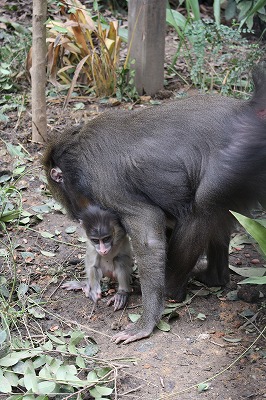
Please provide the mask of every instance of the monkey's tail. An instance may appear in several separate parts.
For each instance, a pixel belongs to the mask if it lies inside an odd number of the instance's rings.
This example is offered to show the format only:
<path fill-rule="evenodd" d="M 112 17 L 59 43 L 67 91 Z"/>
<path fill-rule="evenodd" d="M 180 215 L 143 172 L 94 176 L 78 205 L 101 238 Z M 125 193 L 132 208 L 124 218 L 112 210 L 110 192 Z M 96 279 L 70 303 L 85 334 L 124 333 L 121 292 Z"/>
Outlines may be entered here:
<path fill-rule="evenodd" d="M 220 205 L 225 208 L 239 211 L 248 209 L 255 201 L 265 202 L 266 196 L 266 118 L 262 118 L 250 105 L 235 118 L 233 122 L 228 123 L 227 129 L 231 132 L 231 140 L 227 146 L 211 159 L 209 165 L 196 193 L 196 205 L 202 208 L 210 207 Z"/>

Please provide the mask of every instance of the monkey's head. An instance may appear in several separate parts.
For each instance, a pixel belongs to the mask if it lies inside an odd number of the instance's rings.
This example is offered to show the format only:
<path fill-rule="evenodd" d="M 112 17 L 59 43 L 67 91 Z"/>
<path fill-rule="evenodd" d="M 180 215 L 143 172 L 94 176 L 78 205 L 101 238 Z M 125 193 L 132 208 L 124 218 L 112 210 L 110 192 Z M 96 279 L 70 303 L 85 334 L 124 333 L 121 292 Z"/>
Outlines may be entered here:
<path fill-rule="evenodd" d="M 116 227 L 119 223 L 116 215 L 107 210 L 104 210 L 98 206 L 94 205 L 89 205 L 84 209 L 80 215 L 80 221 L 85 230 L 87 236 L 95 248 L 99 255 L 106 256 L 111 250 L 113 245 L 116 232 Z"/>

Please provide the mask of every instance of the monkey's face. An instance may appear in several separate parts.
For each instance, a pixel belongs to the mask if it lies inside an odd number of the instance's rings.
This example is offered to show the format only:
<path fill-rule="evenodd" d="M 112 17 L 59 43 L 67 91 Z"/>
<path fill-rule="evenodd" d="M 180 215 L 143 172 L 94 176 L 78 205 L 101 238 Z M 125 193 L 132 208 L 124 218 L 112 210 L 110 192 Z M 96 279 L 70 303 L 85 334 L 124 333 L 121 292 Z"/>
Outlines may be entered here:
<path fill-rule="evenodd" d="M 100 237 L 89 237 L 89 239 L 95 248 L 99 255 L 104 257 L 105 256 L 109 253 L 112 247 L 112 235 L 106 235 L 108 236 Z"/>

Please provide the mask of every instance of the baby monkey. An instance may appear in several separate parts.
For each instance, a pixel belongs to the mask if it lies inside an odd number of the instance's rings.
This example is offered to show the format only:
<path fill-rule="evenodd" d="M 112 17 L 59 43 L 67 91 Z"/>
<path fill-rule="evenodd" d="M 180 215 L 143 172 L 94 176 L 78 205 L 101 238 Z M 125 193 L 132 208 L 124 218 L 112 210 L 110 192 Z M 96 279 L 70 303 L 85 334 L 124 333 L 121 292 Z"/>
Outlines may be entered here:
<path fill-rule="evenodd" d="M 101 299 L 101 287 L 100 282 L 102 277 L 109 277 L 118 280 L 118 292 L 106 303 L 109 305 L 113 304 L 115 311 L 124 307 L 128 300 L 131 290 L 130 285 L 130 281 L 133 263 L 133 257 L 129 238 L 116 215 L 97 206 L 90 205 L 84 210 L 80 216 L 80 220 L 84 228 L 88 238 L 85 259 L 86 280 L 82 282 L 76 281 L 70 281 L 65 283 L 62 287 L 68 290 L 81 290 L 96 303 Z"/>

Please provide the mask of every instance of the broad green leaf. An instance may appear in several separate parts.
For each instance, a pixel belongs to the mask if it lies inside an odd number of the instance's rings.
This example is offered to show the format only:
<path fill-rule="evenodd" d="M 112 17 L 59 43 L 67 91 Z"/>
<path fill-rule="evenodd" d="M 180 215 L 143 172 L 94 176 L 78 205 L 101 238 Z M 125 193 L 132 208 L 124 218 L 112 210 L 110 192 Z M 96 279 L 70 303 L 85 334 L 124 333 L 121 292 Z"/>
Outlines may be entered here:
<path fill-rule="evenodd" d="M 5 342 L 6 338 L 7 338 L 7 334 L 5 330 L 1 330 L 0 333 L 0 345 Z"/>
<path fill-rule="evenodd" d="M 30 222 L 30 218 L 28 217 L 26 217 L 19 220 L 20 225 L 26 225 Z"/>
<path fill-rule="evenodd" d="M 15 351 L 0 359 L 0 366 L 4 366 L 6 367 L 11 366 L 17 364 L 17 362 L 23 359 L 32 357 L 40 353 L 39 352 L 39 351 L 34 350 L 28 351 L 24 350 L 26 351 L 19 351 L 15 352 Z"/>
<path fill-rule="evenodd" d="M 91 340 L 89 344 L 85 347 L 84 354 L 85 355 L 92 357 L 97 354 L 97 353 L 99 350 L 99 348 L 97 344 Z"/>
<path fill-rule="evenodd" d="M 102 368 L 96 370 L 98 371 L 96 371 L 99 378 L 102 378 L 109 373 L 112 369 L 109 367 L 104 367 Z"/>
<path fill-rule="evenodd" d="M 88 381 L 93 383 L 94 382 L 98 382 L 99 380 L 98 376 L 97 375 L 95 370 L 91 371 L 90 371 L 87 376 L 87 379 Z"/>
<path fill-rule="evenodd" d="M 78 345 L 84 337 L 84 332 L 80 331 L 73 331 L 71 334 L 70 341 L 69 343 L 74 345 Z"/>
<path fill-rule="evenodd" d="M 197 387 L 197 388 L 199 392 L 203 392 L 209 389 L 209 384 L 207 383 L 200 383 Z"/>
<path fill-rule="evenodd" d="M 262 276 L 264 277 L 256 277 L 248 278 L 240 282 L 237 283 L 239 284 L 257 284 L 262 285 L 266 284 L 266 276 Z"/>
<path fill-rule="evenodd" d="M 266 273 L 266 268 L 262 267 L 236 267 L 232 265 L 229 265 L 229 268 L 238 274 L 244 277 L 261 277 L 265 275 Z"/>
<path fill-rule="evenodd" d="M 11 393 L 12 389 L 11 384 L 7 378 L 3 375 L 3 372 L 1 368 L 0 369 L 0 393 Z"/>
<path fill-rule="evenodd" d="M 84 361 L 83 357 L 79 356 L 77 356 L 76 359 L 76 363 L 79 368 L 83 369 L 87 366 L 86 365 Z"/>
<path fill-rule="evenodd" d="M 258 222 L 233 211 L 232 213 L 235 217 L 240 223 L 247 231 L 258 243 L 265 256 L 266 254 L 266 228 Z"/>
<path fill-rule="evenodd" d="M 44 213 L 49 213 L 51 210 L 51 208 L 46 204 L 42 205 L 36 206 L 31 207 L 34 211 L 41 214 Z"/>
<path fill-rule="evenodd" d="M 18 157 L 25 158 L 26 155 L 22 149 L 23 148 L 19 145 L 13 145 L 10 143 L 6 143 L 6 146 L 9 153 L 12 157 Z"/>
<path fill-rule="evenodd" d="M 72 344 L 69 344 L 68 346 L 68 350 L 70 354 L 77 355 L 78 353 L 76 346 Z"/>
<path fill-rule="evenodd" d="M 54 236 L 54 234 L 44 231 L 42 232 L 40 232 L 42 237 L 47 238 L 53 238 Z"/>
<path fill-rule="evenodd" d="M 138 320 L 141 316 L 140 314 L 130 313 L 129 312 L 128 316 L 130 320 L 130 321 L 134 322 L 138 321 Z"/>
<path fill-rule="evenodd" d="M 48 351 L 53 349 L 53 345 L 51 341 L 50 340 L 48 341 L 40 347 L 44 348 L 42 349 L 44 350 L 48 350 Z"/>
<path fill-rule="evenodd" d="M 37 306 L 33 307 L 29 307 L 28 309 L 28 313 L 32 315 L 36 318 L 40 319 L 45 318 L 45 314 L 46 315 L 44 311 Z"/>
<path fill-rule="evenodd" d="M 13 175 L 18 176 L 16 175 L 20 175 L 25 171 L 26 167 L 24 164 L 23 166 L 19 166 L 14 169 L 13 171 Z"/>
<path fill-rule="evenodd" d="M 171 328 L 169 324 L 162 320 L 155 326 L 162 331 L 166 332 L 170 331 Z"/>
<path fill-rule="evenodd" d="M 49 338 L 54 342 L 58 344 L 60 344 L 65 345 L 63 344 L 67 343 L 58 337 L 51 334 L 47 332 L 48 333 L 46 333 Z"/>
<path fill-rule="evenodd" d="M 103 386 L 96 385 L 91 391 L 90 389 L 90 394 L 96 398 L 99 398 L 99 395 L 104 396 L 108 396 L 112 394 L 113 390 L 113 389 Z"/>
<path fill-rule="evenodd" d="M 33 361 L 33 367 L 34 365 L 35 370 L 38 369 L 46 363 L 46 356 L 44 355 L 42 355 L 38 357 Z"/>
<path fill-rule="evenodd" d="M 180 13 L 170 8 L 169 2 L 167 2 L 166 17 L 166 21 L 169 25 L 173 26 L 178 32 L 179 29 L 184 30 L 184 29 L 186 25 L 186 18 Z"/>
<path fill-rule="evenodd" d="M 199 314 L 195 317 L 198 319 L 204 321 L 206 319 L 206 315 L 202 313 L 197 313 Z"/>
<path fill-rule="evenodd" d="M 77 227 L 75 226 L 70 226 L 66 228 L 65 231 L 67 234 L 72 234 L 76 232 Z"/>
<path fill-rule="evenodd" d="M 39 372 L 39 378 L 42 378 L 46 380 L 50 380 L 52 379 L 52 375 L 49 365 L 45 364 L 41 370 Z"/>
<path fill-rule="evenodd" d="M 54 389 L 55 389 L 56 385 L 54 382 L 44 381 L 39 383 L 38 384 L 38 394 L 44 394 L 44 395 L 53 393 Z"/>
<path fill-rule="evenodd" d="M 17 387 L 19 379 L 17 375 L 13 372 L 9 371 L 5 371 L 4 374 L 5 377 L 13 387 Z"/>
<path fill-rule="evenodd" d="M 24 384 L 27 390 L 31 390 L 33 393 L 37 393 L 37 384 L 38 380 L 36 378 L 36 374 L 31 372 L 29 373 L 25 373 L 24 378 Z"/>

